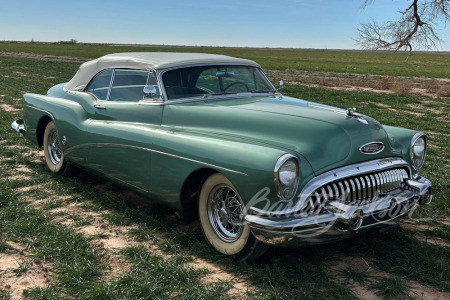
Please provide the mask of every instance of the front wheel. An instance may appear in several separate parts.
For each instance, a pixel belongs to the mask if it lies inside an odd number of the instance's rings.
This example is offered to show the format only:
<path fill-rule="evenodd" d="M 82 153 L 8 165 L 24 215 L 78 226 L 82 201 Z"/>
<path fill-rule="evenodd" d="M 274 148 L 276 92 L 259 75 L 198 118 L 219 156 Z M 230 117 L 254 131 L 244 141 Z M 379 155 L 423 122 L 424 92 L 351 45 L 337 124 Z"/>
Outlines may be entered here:
<path fill-rule="evenodd" d="M 45 129 L 44 136 L 44 142 L 43 144 L 46 163 L 49 169 L 54 173 L 64 176 L 68 176 L 73 173 L 74 167 L 69 164 L 64 160 L 64 156 L 61 148 L 58 133 L 55 125 L 53 121 L 52 121 L 47 124 Z"/>
<path fill-rule="evenodd" d="M 257 258 L 267 250 L 267 247 L 256 240 L 245 221 L 246 209 L 238 193 L 230 181 L 223 174 L 217 173 L 210 176 L 204 183 L 200 193 L 199 204 L 199 218 L 204 235 L 210 244 L 218 251 L 223 254 L 228 255 L 240 260 L 249 260 Z"/>

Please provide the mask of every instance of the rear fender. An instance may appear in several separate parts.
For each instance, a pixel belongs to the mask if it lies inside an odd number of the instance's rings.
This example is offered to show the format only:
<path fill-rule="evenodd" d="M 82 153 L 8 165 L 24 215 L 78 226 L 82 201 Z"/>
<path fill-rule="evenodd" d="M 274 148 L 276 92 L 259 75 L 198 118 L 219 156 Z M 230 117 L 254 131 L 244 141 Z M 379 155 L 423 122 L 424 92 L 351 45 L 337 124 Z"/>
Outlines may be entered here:
<path fill-rule="evenodd" d="M 61 144 L 62 150 L 83 143 L 84 138 L 83 133 L 87 131 L 88 118 L 88 114 L 81 104 L 75 101 L 35 94 L 24 94 L 24 121 L 26 129 L 26 137 L 37 144 L 41 146 L 41 139 L 39 138 L 42 133 L 42 126 L 45 130 L 45 125 L 50 121 L 54 121 L 61 139 L 65 135 L 67 143 Z"/>

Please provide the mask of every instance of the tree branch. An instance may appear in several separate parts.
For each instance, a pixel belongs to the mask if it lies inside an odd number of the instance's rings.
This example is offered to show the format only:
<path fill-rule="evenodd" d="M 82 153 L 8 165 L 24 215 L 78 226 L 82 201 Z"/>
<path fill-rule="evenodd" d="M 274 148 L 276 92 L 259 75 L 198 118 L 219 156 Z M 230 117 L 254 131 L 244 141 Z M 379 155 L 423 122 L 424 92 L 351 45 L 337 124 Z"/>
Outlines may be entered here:
<path fill-rule="evenodd" d="M 449 0 L 412 0 L 412 3 L 401 13 L 399 20 L 386 22 L 380 24 L 373 20 L 366 24 L 362 24 L 358 31 L 358 35 L 356 42 L 361 48 L 374 50 L 383 49 L 397 51 L 403 49 L 409 51 L 409 55 L 412 55 L 413 49 L 418 48 L 432 49 L 441 41 L 435 30 L 437 20 L 443 19 L 445 22 L 450 21 L 449 8 Z M 361 7 L 364 9 L 376 0 L 364 0 Z"/>

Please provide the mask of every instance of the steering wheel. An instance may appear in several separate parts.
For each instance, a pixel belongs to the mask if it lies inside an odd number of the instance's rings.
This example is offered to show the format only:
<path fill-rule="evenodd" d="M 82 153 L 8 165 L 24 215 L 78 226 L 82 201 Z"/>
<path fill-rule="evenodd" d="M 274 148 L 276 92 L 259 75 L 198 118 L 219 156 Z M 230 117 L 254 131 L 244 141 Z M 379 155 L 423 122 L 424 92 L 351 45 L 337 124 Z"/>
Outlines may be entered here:
<path fill-rule="evenodd" d="M 243 85 L 246 89 L 248 93 L 249 89 L 248 85 L 244 82 L 240 81 L 235 81 L 237 82 L 234 82 L 230 84 L 223 89 L 224 92 L 226 92 L 226 90 L 233 86 L 238 84 Z"/>

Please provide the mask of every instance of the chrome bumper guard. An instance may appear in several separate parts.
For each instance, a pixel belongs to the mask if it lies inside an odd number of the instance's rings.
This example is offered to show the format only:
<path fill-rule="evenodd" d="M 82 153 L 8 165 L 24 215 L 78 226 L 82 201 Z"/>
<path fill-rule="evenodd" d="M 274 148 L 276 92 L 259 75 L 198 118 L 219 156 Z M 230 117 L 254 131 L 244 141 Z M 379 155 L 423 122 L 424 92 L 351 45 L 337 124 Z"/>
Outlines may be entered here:
<path fill-rule="evenodd" d="M 394 224 L 393 220 L 412 214 L 418 205 L 428 205 L 432 200 L 432 183 L 423 176 L 415 180 L 409 179 L 405 180 L 406 189 L 398 189 L 382 196 L 376 201 L 363 205 L 350 205 L 337 201 L 330 202 L 327 207 L 327 212 L 318 215 L 306 216 L 302 213 L 285 215 L 281 214 L 277 216 L 257 215 L 255 210 L 250 209 L 250 214 L 244 217 L 250 227 L 253 234 L 259 241 L 273 246 L 294 247 L 317 244 L 322 244 L 352 237 L 364 231 L 375 230 Z"/>
<path fill-rule="evenodd" d="M 14 132 L 15 130 L 15 133 L 20 134 L 25 131 L 25 126 L 23 122 L 23 120 L 19 119 L 21 120 L 16 120 L 11 123 L 11 127 Z"/>

